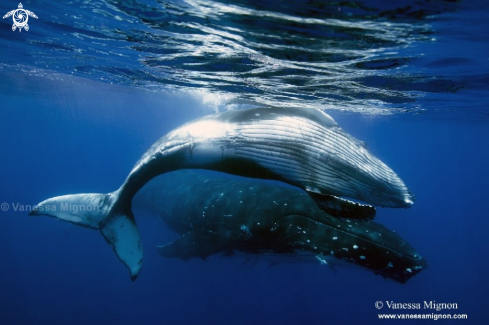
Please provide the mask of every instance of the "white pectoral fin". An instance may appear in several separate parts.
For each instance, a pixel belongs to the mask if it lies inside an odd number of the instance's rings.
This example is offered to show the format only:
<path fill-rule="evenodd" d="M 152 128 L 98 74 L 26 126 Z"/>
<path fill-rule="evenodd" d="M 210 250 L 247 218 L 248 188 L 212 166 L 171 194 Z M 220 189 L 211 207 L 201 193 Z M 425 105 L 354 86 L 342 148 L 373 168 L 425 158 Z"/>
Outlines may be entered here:
<path fill-rule="evenodd" d="M 16 10 L 13 10 L 4 15 L 2 19 L 8 18 L 8 17 L 12 16 L 15 11 Z"/>
<path fill-rule="evenodd" d="M 27 10 L 26 10 L 27 14 L 32 17 L 37 19 L 39 17 L 32 12 Z"/>
<path fill-rule="evenodd" d="M 130 270 L 132 280 L 136 279 L 142 267 L 143 255 L 139 232 L 138 228 L 131 211 L 115 212 L 112 211 L 113 203 L 118 194 L 108 193 L 110 194 L 82 194 L 68 195 L 51 198 L 40 203 L 28 214 L 32 216 L 41 215 L 45 215 L 81 226 L 99 230 L 105 239 L 111 246 L 118 257 Z"/>

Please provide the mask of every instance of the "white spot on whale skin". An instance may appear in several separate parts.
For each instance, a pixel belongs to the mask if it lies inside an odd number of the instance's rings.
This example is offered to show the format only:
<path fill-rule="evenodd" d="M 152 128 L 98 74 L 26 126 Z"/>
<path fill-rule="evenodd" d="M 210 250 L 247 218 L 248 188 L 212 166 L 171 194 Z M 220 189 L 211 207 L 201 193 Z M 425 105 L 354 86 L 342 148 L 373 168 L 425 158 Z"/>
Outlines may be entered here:
<path fill-rule="evenodd" d="M 421 266 L 414 266 L 414 269 L 417 270 L 423 269 L 423 267 Z"/>
<path fill-rule="evenodd" d="M 308 238 L 307 242 L 310 243 L 310 240 Z"/>
<path fill-rule="evenodd" d="M 333 240 L 337 240 L 339 238 L 337 237 L 333 237 Z"/>
<path fill-rule="evenodd" d="M 363 260 L 365 259 L 365 256 L 360 256 L 360 259 Z"/>
<path fill-rule="evenodd" d="M 393 262 L 389 262 L 387 266 L 389 268 L 391 268 L 395 266 L 391 263 Z"/>
<path fill-rule="evenodd" d="M 342 248 L 343 250 L 348 251 L 348 248 Z"/>
<path fill-rule="evenodd" d="M 407 268 L 406 271 L 410 273 L 412 273 L 412 269 L 411 268 Z"/>
<path fill-rule="evenodd" d="M 320 256 L 315 256 L 318 261 L 319 261 L 321 265 L 328 265 L 328 264 L 325 258 L 324 258 Z"/>
<path fill-rule="evenodd" d="M 241 225 L 240 230 L 244 232 L 246 234 L 251 237 L 252 235 L 251 231 L 250 231 L 248 226 L 244 225 Z"/>
<path fill-rule="evenodd" d="M 353 245 L 354 250 L 355 249 L 358 249 L 358 246 L 357 245 Z"/>

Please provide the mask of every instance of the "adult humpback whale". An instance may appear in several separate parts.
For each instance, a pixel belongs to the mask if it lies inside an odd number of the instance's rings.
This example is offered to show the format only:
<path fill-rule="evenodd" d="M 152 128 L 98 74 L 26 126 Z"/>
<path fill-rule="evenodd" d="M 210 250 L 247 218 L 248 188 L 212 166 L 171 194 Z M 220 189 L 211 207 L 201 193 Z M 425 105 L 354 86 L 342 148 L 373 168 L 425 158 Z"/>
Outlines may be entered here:
<path fill-rule="evenodd" d="M 142 266 L 143 256 L 139 232 L 132 213 L 132 198 L 148 181 L 158 175 L 175 170 L 190 168 L 209 169 L 244 176 L 279 180 L 299 187 L 313 194 L 324 210 L 334 212 L 339 209 L 339 216 L 356 214 L 371 218 L 374 213 L 373 208 L 338 199 L 337 196 L 344 196 L 382 207 L 410 207 L 414 198 L 403 182 L 391 169 L 370 153 L 362 143 L 343 131 L 329 115 L 315 109 L 291 108 L 255 108 L 245 110 L 224 112 L 208 116 L 186 124 L 168 133 L 155 143 L 141 158 L 118 190 L 107 194 L 78 194 L 55 197 L 41 202 L 29 215 L 47 215 L 76 224 L 99 230 L 121 260 L 129 269 L 133 280 L 137 277 Z M 87 209 L 65 209 L 72 206 L 87 207 Z"/>
<path fill-rule="evenodd" d="M 160 176 L 147 184 L 136 196 L 134 200 L 135 204 L 160 216 L 167 226 L 182 236 L 173 242 L 157 247 L 162 256 L 186 259 L 197 257 L 205 259 L 209 256 L 221 253 L 232 256 L 236 251 L 260 258 L 264 255 L 273 258 L 273 262 L 285 262 L 289 259 L 296 259 L 333 265 L 340 259 L 355 264 L 391 279 L 404 283 L 426 267 L 426 261 L 407 243 L 398 235 L 383 226 L 372 221 L 333 217 L 319 208 L 315 202 L 303 191 L 295 187 L 283 186 L 241 178 L 231 177 L 221 173 L 200 172 L 189 170 L 182 170 Z"/>

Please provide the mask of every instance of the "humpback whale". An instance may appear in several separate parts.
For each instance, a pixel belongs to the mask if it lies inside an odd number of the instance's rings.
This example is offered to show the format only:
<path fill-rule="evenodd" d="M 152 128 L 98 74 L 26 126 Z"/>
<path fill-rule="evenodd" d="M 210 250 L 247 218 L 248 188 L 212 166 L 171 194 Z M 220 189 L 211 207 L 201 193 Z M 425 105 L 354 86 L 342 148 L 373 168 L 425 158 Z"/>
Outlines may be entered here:
<path fill-rule="evenodd" d="M 385 207 L 409 207 L 414 202 L 414 197 L 394 171 L 369 152 L 364 144 L 342 130 L 330 116 L 316 109 L 264 107 L 218 113 L 188 123 L 168 133 L 159 140 L 142 156 L 119 189 L 108 194 L 88 193 L 54 197 L 39 203 L 29 215 L 45 215 L 94 229 L 98 229 L 123 263 L 129 268 L 132 280 L 136 278 L 142 266 L 143 256 L 139 232 L 132 211 L 132 198 L 148 181 L 161 174 L 180 169 L 208 169 L 242 176 L 278 180 L 301 188 L 310 194 L 325 211 L 341 217 L 357 215 L 364 218 L 373 218 L 375 211 L 370 205 Z M 89 206 L 89 213 L 84 209 L 65 209 L 70 206 Z M 340 198 L 351 198 L 367 204 L 361 204 Z"/>
<path fill-rule="evenodd" d="M 295 187 L 288 187 L 237 177 L 229 177 L 222 173 L 212 172 L 199 173 L 194 170 L 182 170 L 160 176 L 147 184 L 136 196 L 134 200 L 135 204 L 158 215 L 170 229 L 182 236 L 169 244 L 157 247 L 159 252 L 164 257 L 187 259 L 198 257 L 203 259 L 221 253 L 231 257 L 236 253 L 243 253 L 260 258 L 265 255 L 273 256 L 273 263 L 281 263 L 289 259 L 314 262 L 333 266 L 344 261 L 370 270 L 385 277 L 403 283 L 427 267 L 426 261 L 404 240 L 394 232 L 373 221 L 334 217 L 325 212 L 303 191 Z"/>

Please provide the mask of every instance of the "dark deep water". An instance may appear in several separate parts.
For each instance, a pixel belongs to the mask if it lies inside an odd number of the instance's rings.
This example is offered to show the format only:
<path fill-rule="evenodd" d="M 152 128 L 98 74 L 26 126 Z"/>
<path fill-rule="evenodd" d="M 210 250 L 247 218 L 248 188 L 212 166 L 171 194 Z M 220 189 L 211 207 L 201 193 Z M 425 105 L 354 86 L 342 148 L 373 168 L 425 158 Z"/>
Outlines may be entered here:
<path fill-rule="evenodd" d="M 33 11 L 40 19 L 29 18 L 30 31 L 12 32 L 12 18 L 0 20 L 0 202 L 5 211 L 0 211 L 0 324 L 327 324 L 331 323 L 364 324 L 417 321 L 379 320 L 375 302 L 420 303 L 431 301 L 459 304 L 455 311 L 406 310 L 410 313 L 468 314 L 468 319 L 451 321 L 482 325 L 487 317 L 489 261 L 487 257 L 489 154 L 489 70 L 488 5 L 483 1 L 398 1 L 388 5 L 378 1 L 331 2 L 217 1 L 23 1 L 24 8 Z M 131 282 L 125 269 L 98 232 L 45 217 L 28 217 L 19 207 L 37 203 L 49 197 L 71 193 L 115 191 L 144 151 L 163 134 L 190 120 L 218 111 L 242 108 L 251 103 L 324 108 L 349 133 L 366 142 L 372 152 L 395 170 L 417 196 L 412 209 L 379 209 L 376 220 L 400 234 L 427 259 L 430 266 L 403 286 L 355 268 L 339 268 L 338 274 L 321 265 L 281 265 L 269 269 L 266 263 L 243 269 L 241 260 L 213 258 L 206 262 L 198 260 L 183 261 L 161 258 L 154 247 L 176 238 L 155 216 L 135 209 L 145 254 L 144 267 L 137 281 Z M 17 8 L 17 1 L 1 1 L 1 14 Z M 404 313 L 384 307 L 386 313 Z"/>

